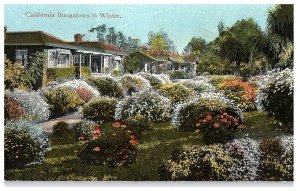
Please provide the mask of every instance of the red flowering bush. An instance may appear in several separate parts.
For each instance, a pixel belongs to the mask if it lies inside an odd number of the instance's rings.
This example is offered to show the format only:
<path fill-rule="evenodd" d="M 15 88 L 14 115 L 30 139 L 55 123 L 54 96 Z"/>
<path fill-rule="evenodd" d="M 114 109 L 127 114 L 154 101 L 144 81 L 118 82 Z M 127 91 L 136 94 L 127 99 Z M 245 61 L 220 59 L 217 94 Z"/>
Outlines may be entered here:
<path fill-rule="evenodd" d="M 21 119 L 24 114 L 24 110 L 18 102 L 10 98 L 6 97 L 5 98 L 4 102 L 5 116 L 5 120 L 16 120 Z"/>
<path fill-rule="evenodd" d="M 87 143 L 86 147 L 82 150 L 78 156 L 80 160 L 83 164 L 101 165 L 113 167 L 118 166 L 127 166 L 134 163 L 136 159 L 138 152 L 136 145 L 138 144 L 138 140 L 133 132 L 127 129 L 125 124 L 120 122 L 115 122 L 111 128 L 106 129 L 102 131 L 98 138 Z"/>
<path fill-rule="evenodd" d="M 205 143 L 217 143 L 215 142 L 223 143 L 228 141 L 234 138 L 232 132 L 233 132 L 241 128 L 242 128 L 241 121 L 237 116 L 233 114 L 229 114 L 225 112 L 218 112 L 214 113 L 207 113 L 205 117 L 201 117 L 197 120 L 196 121 L 195 125 L 196 129 L 195 132 L 201 132 L 202 135 Z"/>
<path fill-rule="evenodd" d="M 225 80 L 217 85 L 217 87 L 221 90 L 223 90 L 225 95 L 236 103 L 238 107 L 244 111 L 247 110 L 251 110 L 255 109 L 255 104 L 256 92 L 255 88 L 253 84 L 249 82 L 245 82 L 239 79 L 228 79 L 230 80 Z"/>
<path fill-rule="evenodd" d="M 93 93 L 86 89 L 81 87 L 79 87 L 75 89 L 77 92 L 77 93 L 82 100 L 83 102 L 87 102 L 93 97 Z"/>

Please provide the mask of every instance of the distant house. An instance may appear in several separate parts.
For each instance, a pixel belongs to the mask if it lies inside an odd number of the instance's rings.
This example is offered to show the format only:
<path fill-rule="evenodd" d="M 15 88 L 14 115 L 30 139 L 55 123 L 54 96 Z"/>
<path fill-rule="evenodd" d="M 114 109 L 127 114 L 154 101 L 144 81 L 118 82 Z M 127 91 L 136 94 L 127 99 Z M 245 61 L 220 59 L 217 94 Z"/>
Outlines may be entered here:
<path fill-rule="evenodd" d="M 80 68 L 83 66 L 89 67 L 93 73 L 110 73 L 115 69 L 120 70 L 122 67 L 122 59 L 127 54 L 111 45 L 104 44 L 97 42 L 87 42 L 83 41 L 82 34 L 74 34 L 74 42 L 68 42 L 61 39 L 48 33 L 41 31 L 7 32 L 5 27 L 5 53 L 9 59 L 14 62 L 18 62 L 24 65 L 28 64 L 29 55 L 38 51 L 43 52 L 46 56 L 46 68 L 64 68 L 72 66 L 76 66 L 80 76 Z"/>
<path fill-rule="evenodd" d="M 148 53 L 148 54 L 142 51 L 137 51 L 135 52 L 130 55 L 135 56 L 140 60 L 140 71 L 154 73 L 166 73 L 174 71 L 182 71 L 193 76 L 196 74 L 196 65 L 198 62 L 198 58 L 190 56 L 181 55 L 172 53 L 165 53 L 167 52 L 159 53 Z"/>

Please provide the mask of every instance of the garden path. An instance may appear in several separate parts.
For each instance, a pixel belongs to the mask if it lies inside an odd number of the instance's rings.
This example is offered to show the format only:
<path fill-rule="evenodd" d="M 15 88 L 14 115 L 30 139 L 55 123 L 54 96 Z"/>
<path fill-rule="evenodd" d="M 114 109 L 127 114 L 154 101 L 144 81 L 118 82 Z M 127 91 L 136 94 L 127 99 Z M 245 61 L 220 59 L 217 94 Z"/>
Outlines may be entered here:
<path fill-rule="evenodd" d="M 44 132 L 49 133 L 53 132 L 52 131 L 53 126 L 58 122 L 61 121 L 63 121 L 69 124 L 71 124 L 79 122 L 81 119 L 81 114 L 78 112 L 76 112 L 74 113 L 60 117 L 56 118 L 50 120 L 39 124 L 42 128 Z"/>

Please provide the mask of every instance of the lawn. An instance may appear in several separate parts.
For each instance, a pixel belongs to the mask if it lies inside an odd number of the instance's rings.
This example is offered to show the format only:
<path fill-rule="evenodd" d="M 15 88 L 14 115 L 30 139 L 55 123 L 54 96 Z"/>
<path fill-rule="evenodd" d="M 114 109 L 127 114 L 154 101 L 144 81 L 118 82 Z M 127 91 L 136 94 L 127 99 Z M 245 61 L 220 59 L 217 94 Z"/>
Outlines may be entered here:
<path fill-rule="evenodd" d="M 43 181 L 50 180 L 98 180 L 111 180 L 134 181 L 132 180 L 151 181 L 158 180 L 158 169 L 163 160 L 167 159 L 174 149 L 182 147 L 186 145 L 200 145 L 204 144 L 199 135 L 194 132 L 181 132 L 175 129 L 171 123 L 158 123 L 150 130 L 143 133 L 140 143 L 138 147 L 139 152 L 136 163 L 128 167 L 117 167 L 113 168 L 101 166 L 89 165 L 85 165 L 81 164 L 76 156 L 84 146 L 82 142 L 74 141 L 74 137 L 54 138 L 50 137 L 51 149 L 47 152 L 45 161 L 41 164 L 27 168 L 10 170 L 5 172 L 5 180 L 39 180 Z M 268 138 L 274 137 L 283 134 L 276 124 L 274 119 L 270 117 L 264 112 L 253 111 L 245 113 L 245 120 L 244 124 L 245 128 L 240 131 L 237 135 L 239 137 L 247 137 L 255 139 Z M 111 128 L 111 123 L 101 125 L 104 130 Z"/>

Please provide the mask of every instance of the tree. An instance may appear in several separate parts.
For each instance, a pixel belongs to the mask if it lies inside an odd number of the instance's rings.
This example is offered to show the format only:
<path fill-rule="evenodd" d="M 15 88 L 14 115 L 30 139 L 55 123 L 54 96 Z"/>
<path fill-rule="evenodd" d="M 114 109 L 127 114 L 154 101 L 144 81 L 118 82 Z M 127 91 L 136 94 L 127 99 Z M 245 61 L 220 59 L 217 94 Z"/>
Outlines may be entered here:
<path fill-rule="evenodd" d="M 184 54 L 191 55 L 199 56 L 199 55 L 205 51 L 206 45 L 206 41 L 200 37 L 193 37 L 184 49 Z"/>
<path fill-rule="evenodd" d="M 105 35 L 107 31 L 107 28 L 105 24 L 100 25 L 95 27 L 93 27 L 89 30 L 87 31 L 91 33 L 92 33 L 96 32 L 97 34 L 97 40 L 100 42 L 104 43 L 105 41 Z"/>
<path fill-rule="evenodd" d="M 167 33 L 161 29 L 160 31 L 156 33 L 152 31 L 149 32 L 148 37 L 148 44 L 150 47 L 150 51 L 155 52 L 161 52 L 165 51 L 172 52 L 176 52 L 176 46 L 174 43 L 174 41 L 169 38 Z"/>
<path fill-rule="evenodd" d="M 140 61 L 138 57 L 133 55 L 129 55 L 131 56 L 126 56 L 124 59 L 123 66 L 124 66 L 123 68 L 125 72 L 134 73 L 138 72 L 140 69 Z"/>
<path fill-rule="evenodd" d="M 106 42 L 108 42 L 110 44 L 117 46 L 117 36 L 115 30 L 115 28 L 113 27 L 109 27 L 108 32 L 108 34 L 106 36 Z"/>

